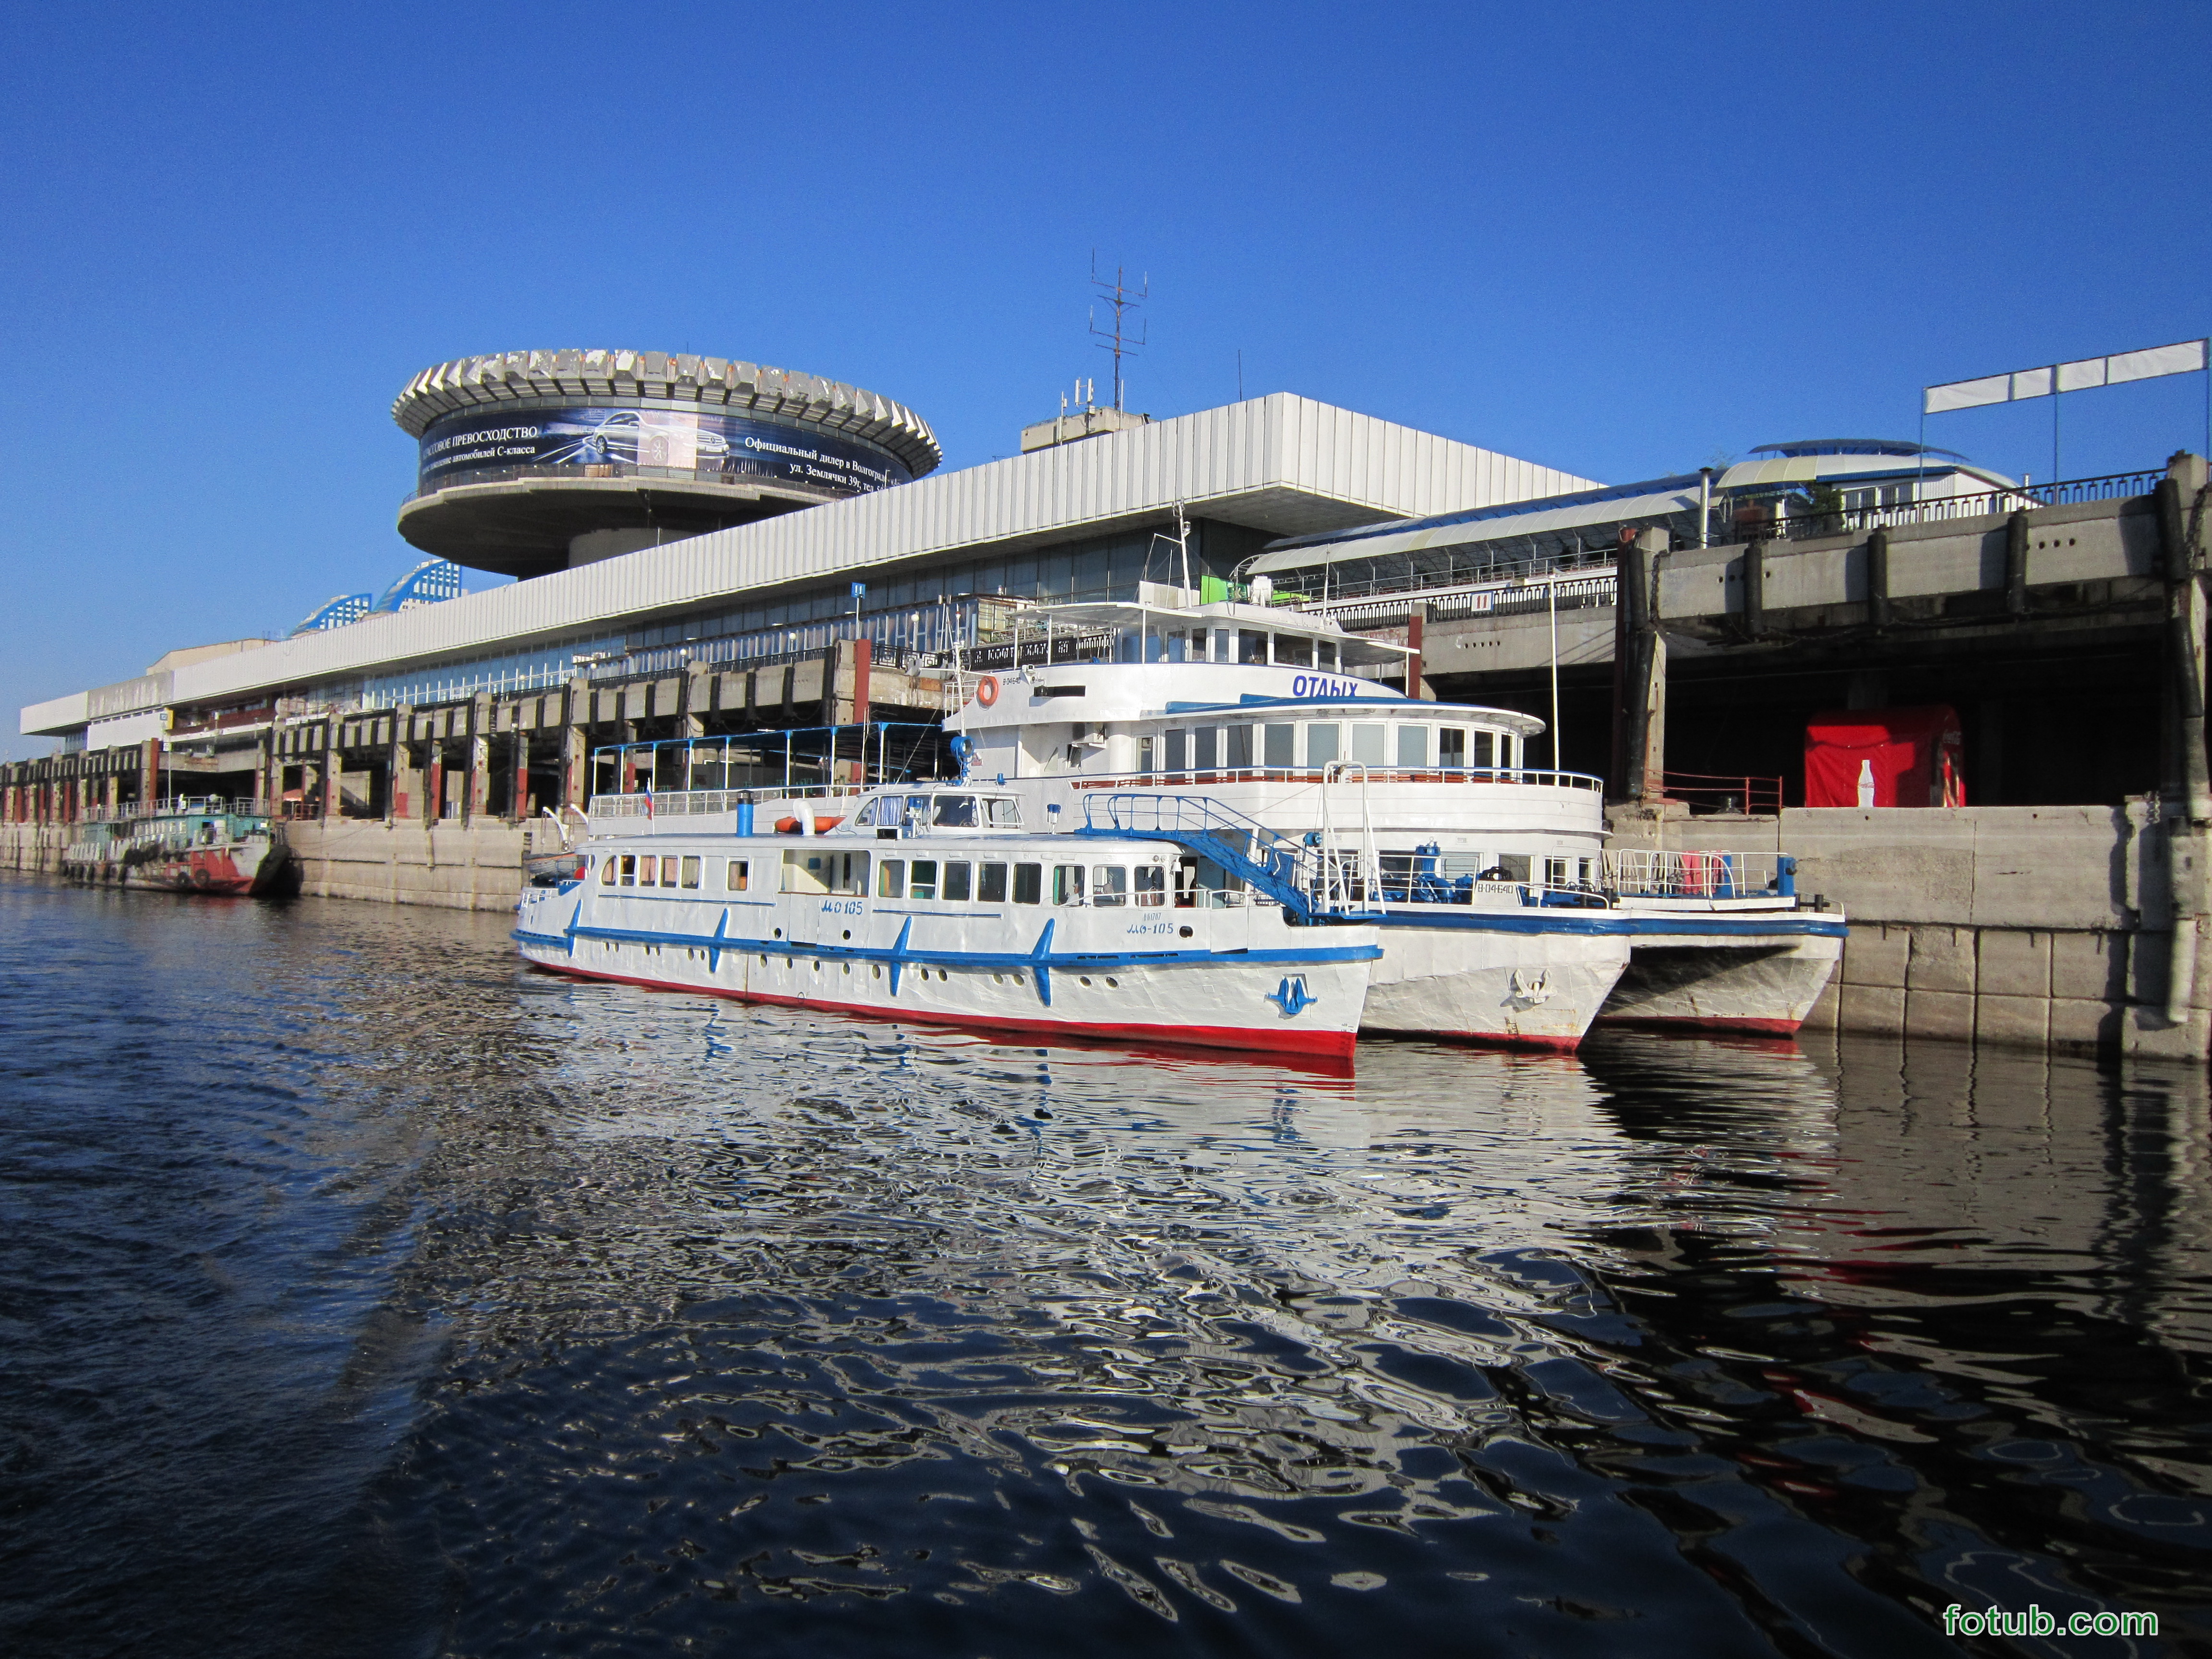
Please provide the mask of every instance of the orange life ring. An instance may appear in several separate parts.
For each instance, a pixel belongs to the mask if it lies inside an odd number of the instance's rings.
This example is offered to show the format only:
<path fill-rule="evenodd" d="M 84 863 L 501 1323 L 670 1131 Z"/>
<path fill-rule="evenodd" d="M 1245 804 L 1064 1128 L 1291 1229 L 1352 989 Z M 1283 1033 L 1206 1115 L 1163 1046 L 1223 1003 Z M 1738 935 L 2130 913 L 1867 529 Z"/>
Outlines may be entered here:
<path fill-rule="evenodd" d="M 996 677 L 986 675 L 980 678 L 975 690 L 975 700 L 982 707 L 988 708 L 995 704 L 1000 694 L 1000 685 Z"/>

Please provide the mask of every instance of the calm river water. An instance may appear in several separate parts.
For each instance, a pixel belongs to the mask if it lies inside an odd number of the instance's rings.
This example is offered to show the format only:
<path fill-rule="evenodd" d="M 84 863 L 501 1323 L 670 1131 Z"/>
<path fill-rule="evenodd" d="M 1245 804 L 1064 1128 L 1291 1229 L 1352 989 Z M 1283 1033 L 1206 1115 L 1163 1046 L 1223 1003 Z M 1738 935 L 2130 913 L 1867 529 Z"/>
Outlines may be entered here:
<path fill-rule="evenodd" d="M 1350 1077 L 1223 1060 L 1031 1047 L 549 979 L 517 969 L 497 918 L 314 901 L 267 906 L 90 892 L 0 878 L 0 1650 L 14 1655 L 1022 1655 L 2182 1653 L 2212 1643 L 2204 1586 L 2212 1553 L 2212 1155 L 2203 1079 L 1929 1046 L 1603 1040 L 1571 1062 L 1401 1044 L 1365 1048 Z M 2160 1638 L 1947 1638 L 1944 1607 L 2156 1611 Z"/>

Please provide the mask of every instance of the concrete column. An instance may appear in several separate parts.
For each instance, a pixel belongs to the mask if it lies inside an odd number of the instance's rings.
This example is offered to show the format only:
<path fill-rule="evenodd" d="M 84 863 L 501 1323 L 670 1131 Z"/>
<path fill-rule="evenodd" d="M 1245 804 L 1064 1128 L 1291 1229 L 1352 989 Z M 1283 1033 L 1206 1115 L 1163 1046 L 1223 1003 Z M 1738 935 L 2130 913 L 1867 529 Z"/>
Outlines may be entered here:
<path fill-rule="evenodd" d="M 1665 644 L 1658 631 L 1657 587 L 1658 565 L 1670 539 L 1664 530 L 1649 530 L 1623 543 L 1619 554 L 1616 618 L 1615 684 L 1616 689 L 1612 793 L 1615 799 L 1655 803 L 1663 797 L 1666 664 Z"/>
<path fill-rule="evenodd" d="M 407 731 L 412 717 L 412 706 L 400 705 L 391 710 L 391 733 L 386 757 L 386 825 L 393 825 L 404 820 L 417 804 L 406 794 L 410 758 Z"/>
<path fill-rule="evenodd" d="M 687 666 L 679 685 L 679 716 L 677 727 L 678 735 L 687 738 L 697 738 L 705 735 L 704 714 L 712 694 L 711 674 L 702 665 Z"/>
<path fill-rule="evenodd" d="M 158 737 L 146 740 L 143 747 L 141 769 L 140 798 L 142 803 L 150 805 L 160 799 L 161 790 L 160 778 L 162 742 Z"/>
<path fill-rule="evenodd" d="M 489 811 L 491 763 L 489 736 L 492 722 L 492 702 L 489 695 L 479 693 L 471 704 L 471 730 L 466 780 L 461 814 L 464 822 L 471 822 Z"/>
<path fill-rule="evenodd" d="M 509 818 L 519 823 L 526 822 L 533 816 L 529 799 L 529 773 L 530 732 L 520 726 L 519 708 L 513 711 L 516 723 L 512 732 L 510 761 L 511 774 Z"/>
<path fill-rule="evenodd" d="M 1866 558 L 1866 580 L 1869 623 L 1876 629 L 1887 627 L 1891 620 L 1891 590 L 1889 564 L 1890 543 L 1887 529 L 1876 528 L 1869 538 Z"/>
<path fill-rule="evenodd" d="M 567 696 L 567 722 L 562 732 L 562 805 L 582 809 L 585 805 L 590 786 L 589 700 L 591 694 L 587 682 L 580 678 L 571 682 Z"/>
<path fill-rule="evenodd" d="M 1754 538 L 1747 544 L 1741 559 L 1740 595 L 1741 608 L 1741 630 L 1746 639 L 1756 639 L 1765 633 L 1764 587 L 1766 543 Z"/>
<path fill-rule="evenodd" d="M 2212 827 L 2212 784 L 2206 747 L 2206 580 L 2208 562 L 2203 522 L 2208 483 L 2206 459 L 2183 453 L 2173 456 L 2155 494 L 2168 601 L 2166 675 L 2173 717 L 2172 786 L 2167 793 L 2167 873 L 2172 918 L 2165 1015 L 2169 1028 L 2192 1031 L 2191 1011 L 2197 1000 L 2198 969 L 2207 904 L 2207 830 Z M 2192 1039 L 2191 1051 L 2201 1057 L 2203 1048 Z"/>

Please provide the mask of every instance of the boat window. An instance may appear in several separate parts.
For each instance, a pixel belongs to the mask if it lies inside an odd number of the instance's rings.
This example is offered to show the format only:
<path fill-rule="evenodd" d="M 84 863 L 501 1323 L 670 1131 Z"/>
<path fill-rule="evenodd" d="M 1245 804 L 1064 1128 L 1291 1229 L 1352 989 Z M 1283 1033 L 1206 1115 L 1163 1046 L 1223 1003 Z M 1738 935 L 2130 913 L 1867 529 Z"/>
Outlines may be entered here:
<path fill-rule="evenodd" d="M 969 795 L 941 795 L 935 798 L 934 824 L 938 826 L 970 829 L 978 827 L 976 799 Z"/>
<path fill-rule="evenodd" d="M 1136 903 L 1140 907 L 1160 907 L 1164 905 L 1166 895 L 1166 872 L 1164 866 L 1147 866 L 1139 867 L 1135 872 Z"/>
<path fill-rule="evenodd" d="M 602 884 L 614 885 L 617 876 L 617 860 L 611 856 L 601 860 L 600 879 Z"/>
<path fill-rule="evenodd" d="M 1139 740 L 1139 759 L 1138 772 L 1140 776 L 1149 778 L 1154 771 L 1155 738 L 1151 736 L 1143 736 Z"/>
<path fill-rule="evenodd" d="M 1473 757 L 1472 765 L 1478 769 L 1491 769 L 1497 764 L 1495 735 L 1492 731 L 1478 729 L 1474 732 Z"/>
<path fill-rule="evenodd" d="M 926 827 L 928 822 L 929 798 L 925 795 L 910 795 L 905 798 L 902 818 L 902 828 L 906 834 L 915 834 Z"/>
<path fill-rule="evenodd" d="M 699 889 L 702 884 L 702 860 L 698 856 L 686 856 L 682 859 L 681 872 L 681 885 L 687 889 Z"/>
<path fill-rule="evenodd" d="M 871 827 L 874 824 L 877 802 L 872 799 L 860 807 L 854 820 L 857 827 Z"/>
<path fill-rule="evenodd" d="M 749 890 L 749 860 L 732 860 L 727 861 L 726 876 L 726 890 L 732 892 L 742 892 Z"/>
<path fill-rule="evenodd" d="M 1164 769 L 1170 773 L 1180 773 L 1188 769 L 1188 732 L 1181 729 L 1170 729 L 1164 733 L 1165 744 Z"/>
<path fill-rule="evenodd" d="M 1466 765 L 1466 733 L 1464 728 L 1446 726 L 1438 728 L 1438 765 L 1449 769 L 1461 769 Z"/>
<path fill-rule="evenodd" d="M 1307 766 L 1317 768 L 1336 762 L 1340 758 L 1340 726 L 1334 723 L 1315 723 L 1306 726 Z"/>
<path fill-rule="evenodd" d="M 1307 667 L 1312 666 L 1312 641 L 1307 637 L 1278 633 L 1274 637 L 1274 660 L 1276 664 Z"/>
<path fill-rule="evenodd" d="M 1386 744 L 1387 727 L 1380 724 L 1353 724 L 1351 728 L 1351 758 L 1353 762 L 1370 764 L 1382 764 L 1386 760 Z"/>
<path fill-rule="evenodd" d="M 1020 864 L 1014 866 L 1013 902 L 1018 904 L 1035 905 L 1042 902 L 1042 864 Z"/>
<path fill-rule="evenodd" d="M 831 855 L 819 854 L 804 854 L 794 851 L 785 854 L 782 872 L 781 890 L 787 893 L 823 893 L 830 890 L 830 878 L 833 872 L 834 860 Z"/>
<path fill-rule="evenodd" d="M 1018 829 L 1022 826 L 1023 819 L 1019 800 L 1013 798 L 994 797 L 988 799 L 989 822 L 992 827 Z"/>
<path fill-rule="evenodd" d="M 933 901 L 937 896 L 938 863 L 933 860 L 916 860 L 912 862 L 908 894 L 914 901 Z"/>
<path fill-rule="evenodd" d="M 1419 768 L 1430 765 L 1430 727 L 1425 724 L 1406 724 L 1397 727 L 1397 746 L 1396 764 L 1401 767 Z"/>
<path fill-rule="evenodd" d="M 1523 854 L 1504 854 L 1499 855 L 1495 865 L 1482 873 L 1484 878 L 1515 882 L 1524 882 L 1529 879 L 1531 863 L 1530 856 Z"/>
<path fill-rule="evenodd" d="M 679 859 L 673 855 L 662 856 L 659 884 L 665 888 L 674 888 L 678 884 L 679 871 Z"/>
<path fill-rule="evenodd" d="M 620 857 L 620 885 L 631 886 L 635 884 L 637 860 L 635 855 L 624 854 Z"/>
<path fill-rule="evenodd" d="M 988 862 L 980 866 L 976 898 L 981 902 L 1003 902 L 1006 900 L 1008 866 L 1003 863 Z"/>
<path fill-rule="evenodd" d="M 1288 724 L 1272 724 L 1264 727 L 1263 765 L 1272 768 L 1289 768 L 1294 765 L 1295 726 Z"/>
<path fill-rule="evenodd" d="M 1091 902 L 1099 906 L 1121 906 L 1127 903 L 1128 872 L 1123 866 L 1101 865 L 1092 866 Z"/>
<path fill-rule="evenodd" d="M 1240 629 L 1237 632 L 1237 661 L 1241 664 L 1263 664 L 1267 661 L 1267 635 L 1264 630 Z"/>
<path fill-rule="evenodd" d="M 1212 660 L 1224 662 L 1233 660 L 1233 644 L 1232 631 L 1225 628 L 1212 629 Z"/>
<path fill-rule="evenodd" d="M 1191 734 L 1194 741 L 1192 765 L 1194 769 L 1206 771 L 1215 769 L 1218 765 L 1219 730 L 1210 726 L 1195 728 Z"/>
<path fill-rule="evenodd" d="M 1255 764 L 1254 741 L 1255 727 L 1249 724 L 1239 724 L 1227 727 L 1228 744 L 1227 765 L 1235 768 L 1248 768 Z"/>
<path fill-rule="evenodd" d="M 947 861 L 945 866 L 942 898 L 948 902 L 967 902 L 972 900 L 972 865 L 967 860 Z"/>
<path fill-rule="evenodd" d="M 864 896 L 867 890 L 867 871 L 869 854 L 863 853 L 846 853 L 828 855 L 826 860 L 825 880 L 829 891 L 845 896 Z"/>
<path fill-rule="evenodd" d="M 658 859 L 656 855 L 641 855 L 638 860 L 637 885 L 643 887 L 649 887 L 657 884 Z"/>
<path fill-rule="evenodd" d="M 904 896 L 905 860 L 895 859 L 885 859 L 879 861 L 877 896 L 881 898 L 899 899 Z"/>
<path fill-rule="evenodd" d="M 1571 885 L 1573 878 L 1571 873 L 1572 860 L 1565 858 L 1547 858 L 1545 861 L 1545 885 L 1561 887 Z"/>
<path fill-rule="evenodd" d="M 1054 870 L 1053 902 L 1054 905 L 1082 904 L 1084 899 L 1084 871 L 1081 866 L 1056 866 Z"/>

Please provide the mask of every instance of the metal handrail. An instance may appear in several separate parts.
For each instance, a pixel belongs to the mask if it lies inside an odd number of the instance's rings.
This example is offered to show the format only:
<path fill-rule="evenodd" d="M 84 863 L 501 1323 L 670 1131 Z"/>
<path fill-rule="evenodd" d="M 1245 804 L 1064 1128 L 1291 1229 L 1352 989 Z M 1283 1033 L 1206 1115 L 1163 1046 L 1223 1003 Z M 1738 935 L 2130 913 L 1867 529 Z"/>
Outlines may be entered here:
<path fill-rule="evenodd" d="M 1480 784 L 1568 788 L 1585 792 L 1602 792 L 1604 780 L 1591 775 L 1544 769 L 1497 768 L 1396 767 L 1376 763 L 1332 762 L 1319 767 L 1229 767 L 1070 777 L 1070 787 L 1079 789 L 1144 787 L 1170 788 L 1234 782 L 1322 783 L 1334 767 L 1362 765 L 1370 781 L 1379 783 Z"/>

